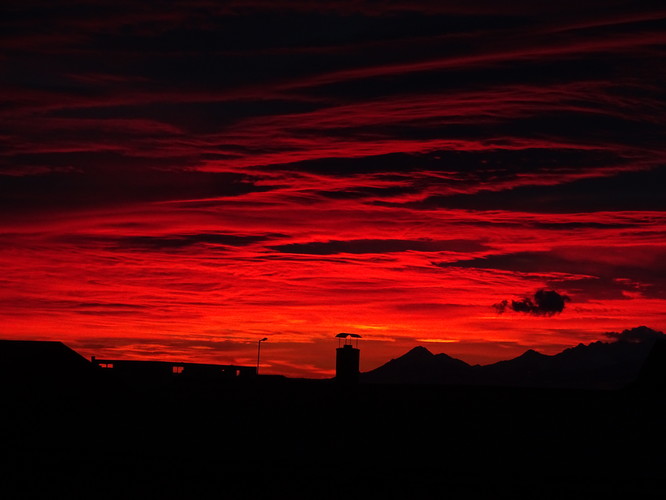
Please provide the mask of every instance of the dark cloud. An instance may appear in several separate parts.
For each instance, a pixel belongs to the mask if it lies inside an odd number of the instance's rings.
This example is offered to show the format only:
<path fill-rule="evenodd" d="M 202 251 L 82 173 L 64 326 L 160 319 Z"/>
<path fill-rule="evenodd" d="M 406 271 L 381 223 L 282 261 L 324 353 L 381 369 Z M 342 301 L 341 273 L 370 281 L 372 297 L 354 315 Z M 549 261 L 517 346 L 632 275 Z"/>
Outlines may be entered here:
<path fill-rule="evenodd" d="M 413 155 L 404 153 L 392 153 L 381 155 L 374 155 L 357 158 L 322 158 L 303 161 L 289 164 L 277 165 L 275 168 L 335 176 L 342 176 L 384 172 L 404 172 L 406 169 L 413 170 L 419 162 L 419 158 Z"/>
<path fill-rule="evenodd" d="M 133 120 L 139 117 L 161 124 L 168 124 L 174 126 L 178 132 L 196 134 L 208 134 L 221 131 L 246 118 L 268 116 L 289 113 L 306 113 L 318 109 L 322 105 L 311 100 L 307 101 L 300 99 L 255 99 L 249 98 L 233 100 L 206 100 L 205 96 L 183 96 L 183 102 L 153 102 L 102 106 L 76 107 L 55 110 L 48 115 L 59 118 L 97 120 Z M 143 132 L 149 136 L 152 130 L 148 129 Z"/>
<path fill-rule="evenodd" d="M 601 13 L 577 4 L 561 10 L 485 5 L 472 8 L 428 2 L 400 3 L 382 9 L 343 2 L 322 8 L 301 3 L 226 5 L 196 2 L 175 4 L 167 11 L 156 13 L 127 8 L 128 2 L 74 3 L 64 8 L 29 2 L 6 9 L 2 31 L 23 50 L 7 51 L 5 77 L 11 80 L 7 103 L 13 110 L 7 126 L 10 142 L 25 145 L 5 157 L 12 169 L 26 167 L 25 148 L 47 142 L 63 154 L 35 159 L 49 169 L 60 164 L 77 166 L 76 150 L 88 149 L 94 164 L 106 162 L 104 155 L 92 153 L 109 144 L 124 151 L 109 160 L 119 164 L 132 163 L 137 150 L 154 152 L 158 167 L 182 165 L 195 168 L 215 159 L 224 170 L 226 160 L 242 157 L 246 163 L 338 176 L 390 171 L 481 172 L 471 182 L 492 183 L 527 172 L 624 165 L 636 159 L 634 148 L 658 147 L 663 141 L 659 84 L 647 84 L 661 74 L 653 50 L 619 50 L 613 45 L 618 35 L 657 31 L 661 18 L 650 4 L 639 9 L 621 1 Z M 495 206 L 516 207 L 518 197 L 540 210 L 536 201 L 561 194 L 535 190 L 496 194 L 430 196 L 413 206 L 491 209 Z M 380 155 L 370 147 L 360 155 L 336 146 L 301 163 L 275 157 L 263 162 L 256 154 L 266 150 L 293 150 L 305 136 L 311 140 L 348 139 L 368 144 L 394 142 L 394 152 Z M 424 144 L 411 153 L 400 142 L 445 138 L 473 141 L 510 138 L 554 139 L 552 148 L 454 152 Z M 368 122 L 357 123 L 353 115 L 340 112 L 336 123 L 306 121 L 312 112 L 364 105 L 361 114 Z M 292 124 L 281 122 L 252 143 L 235 126 L 245 124 L 250 135 L 256 125 L 292 116 Z M 399 100 L 404 110 L 396 116 L 382 108 Z M 416 106 L 414 96 L 434 95 L 426 106 Z M 185 151 L 163 151 L 174 137 Z M 656 195 L 649 194 L 643 204 L 653 207 Z M 483 96 L 484 106 L 470 98 L 470 93 Z M 130 127 L 130 122 L 142 120 L 153 125 Z M 148 170 L 155 164 L 135 162 L 139 169 Z M 26 44 L 28 27 L 36 45 Z M 622 19 L 624 11 L 642 13 Z M 450 181 L 447 187 L 459 188 L 459 182 Z M 169 189 L 156 184 L 150 190 Z M 297 126 L 303 116 L 306 126 Z"/>
<path fill-rule="evenodd" d="M 589 178 L 557 185 L 530 185 L 495 191 L 483 190 L 470 194 L 455 194 L 448 196 L 438 195 L 429 197 L 421 201 L 407 202 L 405 206 L 420 209 L 433 209 L 440 208 L 478 210 L 508 210 L 520 212 L 545 213 L 569 213 L 611 211 L 666 211 L 666 200 L 661 186 L 666 185 L 666 168 L 661 167 L 639 172 L 628 172 L 606 177 Z"/>
<path fill-rule="evenodd" d="M 571 301 L 568 296 L 560 294 L 554 290 L 541 289 L 536 292 L 532 298 L 527 297 L 522 299 L 509 301 L 505 300 L 493 306 L 500 314 L 510 309 L 516 312 L 539 316 L 550 316 L 560 313 L 564 310 L 566 302 Z"/>
<path fill-rule="evenodd" d="M 427 239 L 413 240 L 387 239 L 360 239 L 356 240 L 334 240 L 323 242 L 295 243 L 269 247 L 279 252 L 288 253 L 314 255 L 330 255 L 343 253 L 360 254 L 388 253 L 412 251 L 427 252 L 438 252 L 442 251 L 457 252 L 465 252 L 480 251 L 488 247 L 480 241 L 470 240 L 431 240 Z"/>
<path fill-rule="evenodd" d="M 202 336 L 192 339 L 185 337 L 155 338 L 145 337 L 105 337 L 83 338 L 79 339 L 73 343 L 80 348 L 87 350 L 112 352 L 116 351 L 124 355 L 138 353 L 154 357 L 165 355 L 172 356 L 176 353 L 186 353 L 190 349 L 201 349 L 225 353 L 230 353 L 234 351 L 243 351 L 247 349 L 244 343 L 236 338 L 226 338 L 222 335 Z"/>
<path fill-rule="evenodd" d="M 139 79 L 144 86 L 185 87 L 189 90 L 227 90 L 265 82 L 299 81 L 325 72 L 366 66 L 370 60 L 375 64 L 412 59 L 415 55 L 432 53 L 428 40 L 437 42 L 437 53 L 460 51 L 458 43 L 450 47 L 438 40 L 442 33 L 455 34 L 471 30 L 487 33 L 519 26 L 522 20 L 505 15 L 475 13 L 471 15 L 440 13 L 431 9 L 409 9 L 383 15 L 363 13 L 357 6 L 335 7 L 322 10 L 302 8 L 292 2 L 239 7 L 216 6 L 208 2 L 177 3 L 159 14 L 142 12 L 124 2 L 115 5 L 96 2 L 92 5 L 86 2 L 63 8 L 37 4 L 17 5 L 5 12 L 3 31 L 20 53 L 5 59 L 13 82 L 51 91 L 57 90 L 83 94 L 91 90 L 67 79 L 69 75 L 80 73 L 104 73 L 110 71 Z M 55 61 L 49 57 L 56 49 L 67 55 Z M 26 37 L 25 29 L 36 30 L 41 36 Z M 33 64 L 23 64 L 27 54 Z"/>
<path fill-rule="evenodd" d="M 380 187 L 366 187 L 360 186 L 355 188 L 350 188 L 333 191 L 317 191 L 315 195 L 333 199 L 353 199 L 376 198 L 389 198 L 419 192 L 419 188 L 415 187 L 402 186 Z"/>
<path fill-rule="evenodd" d="M 622 158 L 610 151 L 599 150 L 587 151 L 570 148 L 520 148 L 515 150 L 503 149 L 499 148 L 479 151 L 451 150 L 438 150 L 416 153 L 392 153 L 380 155 L 370 155 L 357 158 L 321 158 L 283 165 L 275 165 L 273 168 L 338 176 L 343 176 L 376 173 L 442 172 L 447 173 L 457 172 L 478 174 L 474 181 L 486 181 L 519 173 L 541 171 L 552 172 L 555 168 L 573 172 L 576 168 L 619 165 L 626 163 L 626 159 Z M 407 136 L 394 129 L 395 135 Z M 423 133 L 419 138 L 425 138 Z"/>
<path fill-rule="evenodd" d="M 629 280 L 623 279 L 615 279 L 608 277 L 593 277 L 573 278 L 567 276 L 559 279 L 549 279 L 545 280 L 545 284 L 550 288 L 566 290 L 569 295 L 575 297 L 577 303 L 589 301 L 618 300 L 630 300 L 631 297 L 642 291 L 643 284 Z"/>
<path fill-rule="evenodd" d="M 228 246 L 236 247 L 249 245 L 267 240 L 272 236 L 258 235 L 244 235 L 213 233 L 201 233 L 199 234 L 193 234 L 162 236 L 134 236 L 122 238 L 114 240 L 119 247 L 155 250 L 161 250 L 180 249 L 202 244 Z"/>
<path fill-rule="evenodd" d="M 578 300 L 585 298 L 593 299 L 602 298 L 626 298 L 623 292 L 639 292 L 646 296 L 656 298 L 666 297 L 666 289 L 663 278 L 666 268 L 666 251 L 661 247 L 650 245 L 625 246 L 620 248 L 596 246 L 590 243 L 585 252 L 568 246 L 551 250 L 495 254 L 455 262 L 435 263 L 439 267 L 454 267 L 478 269 L 491 269 L 544 275 L 548 276 L 548 281 L 555 283 L 577 296 Z M 552 273 L 559 273 L 578 276 L 569 276 L 556 279 Z M 603 255 L 603 259 L 596 258 L 596 254 Z"/>
<path fill-rule="evenodd" d="M 1 300 L 0 305 L 8 309 L 14 309 L 19 310 L 28 307 L 34 315 L 43 314 L 47 314 L 51 315 L 66 312 L 71 312 L 82 315 L 110 316 L 119 315 L 127 316 L 132 315 L 144 315 L 150 310 L 150 306 L 144 304 L 113 302 L 83 302 L 75 300 L 56 299 L 20 296 Z"/>
<path fill-rule="evenodd" d="M 584 264 L 561 257 L 549 251 L 528 251 L 524 252 L 517 252 L 505 254 L 493 254 L 476 258 L 461 260 L 455 262 L 437 263 L 435 264 L 442 267 L 452 267 L 505 270 L 518 272 L 531 273 L 565 272 L 572 273 L 582 272 Z"/>
<path fill-rule="evenodd" d="M 118 236 L 100 236 L 85 234 L 77 234 L 58 236 L 50 240 L 55 243 L 74 245 L 80 248 L 87 247 L 100 247 L 108 249 L 161 251 L 181 250 L 200 245 L 220 247 L 243 247 L 285 236 L 277 233 L 259 234 L 204 233 L 193 233 L 191 234 L 146 235 Z M 0 235 L 4 241 L 11 242 L 12 234 Z"/>
<path fill-rule="evenodd" d="M 267 191 L 268 187 L 255 185 L 252 177 L 243 174 L 182 171 L 164 171 L 145 167 L 139 172 L 125 170 L 124 166 L 112 171 L 95 171 L 92 167 L 82 171 L 78 169 L 67 172 L 56 172 L 22 176 L 0 176 L 0 205 L 7 215 L 8 210 L 20 213 L 47 210 L 63 210 L 87 207 L 114 206 L 145 202 L 170 201 L 219 197 L 231 197 L 259 191 Z M 119 159 L 121 165 L 124 159 Z"/>
<path fill-rule="evenodd" d="M 531 222 L 529 225 L 535 228 L 541 229 L 566 231 L 584 229 L 621 229 L 634 228 L 636 224 L 622 223 L 585 221 L 583 222 L 576 221 L 558 222 Z"/>
<path fill-rule="evenodd" d="M 630 329 L 624 330 L 621 332 L 611 332 L 605 333 L 605 336 L 615 341 L 620 341 L 632 343 L 648 343 L 653 342 L 658 339 L 666 339 L 666 336 L 663 332 L 657 331 L 645 326 L 640 326 Z"/>

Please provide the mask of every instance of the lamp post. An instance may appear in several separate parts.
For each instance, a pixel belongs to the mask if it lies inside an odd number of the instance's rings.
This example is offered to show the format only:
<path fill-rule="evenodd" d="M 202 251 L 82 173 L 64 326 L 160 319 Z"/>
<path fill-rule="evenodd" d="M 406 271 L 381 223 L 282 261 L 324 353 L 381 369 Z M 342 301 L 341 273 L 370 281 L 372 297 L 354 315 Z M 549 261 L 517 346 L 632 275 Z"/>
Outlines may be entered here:
<path fill-rule="evenodd" d="M 268 340 L 267 338 L 263 338 L 258 341 L 257 359 L 257 363 L 256 370 L 257 375 L 259 374 L 260 360 L 261 343 L 264 341 Z"/>

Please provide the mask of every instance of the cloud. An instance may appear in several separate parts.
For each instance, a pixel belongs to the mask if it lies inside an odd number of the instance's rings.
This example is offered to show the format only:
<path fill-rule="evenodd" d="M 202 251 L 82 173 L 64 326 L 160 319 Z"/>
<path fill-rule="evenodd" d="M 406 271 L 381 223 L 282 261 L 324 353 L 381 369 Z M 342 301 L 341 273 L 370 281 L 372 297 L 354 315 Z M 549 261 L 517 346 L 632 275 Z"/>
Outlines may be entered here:
<path fill-rule="evenodd" d="M 117 316 L 144 315 L 148 312 L 149 306 L 145 304 L 133 303 L 109 302 L 94 302 L 90 301 L 86 302 L 62 298 L 47 298 L 19 296 L 0 300 L 0 306 L 3 310 L 4 314 L 13 309 L 30 308 L 33 315 L 41 314 L 54 315 L 65 312 L 83 315 L 94 315 L 99 316 L 108 315 L 113 317 Z"/>
<path fill-rule="evenodd" d="M 438 252 L 442 251 L 459 252 L 479 251 L 488 248 L 480 241 L 459 239 L 453 240 L 434 240 L 426 239 L 412 240 L 390 239 L 359 239 L 357 240 L 333 240 L 322 242 L 294 243 L 269 247 L 279 252 L 312 255 L 330 255 L 343 253 L 360 254 L 388 253 L 414 251 L 423 252 Z"/>
<path fill-rule="evenodd" d="M 252 177 L 242 174 L 181 171 L 160 171 L 147 166 L 152 160 L 143 159 L 138 173 L 127 168 L 128 158 L 117 157 L 118 168 L 106 170 L 89 167 L 88 162 L 95 163 L 95 155 L 88 159 L 81 159 L 83 170 L 77 168 L 67 172 L 53 172 L 35 175 L 17 176 L 0 176 L 0 205 L 5 211 L 36 212 L 47 210 L 56 210 L 60 211 L 88 207 L 103 207 L 127 205 L 144 202 L 155 202 L 220 197 L 232 197 L 271 189 L 265 186 L 256 186 Z"/>
<path fill-rule="evenodd" d="M 477 192 L 447 195 L 433 195 L 420 201 L 408 202 L 403 206 L 419 209 L 462 209 L 482 211 L 495 210 L 506 210 L 530 213 L 574 213 L 621 210 L 628 211 L 666 211 L 666 203 L 661 186 L 666 184 L 666 168 L 660 167 L 636 172 L 627 172 L 600 177 L 582 179 L 551 185 L 524 185 L 501 190 L 484 189 Z"/>
<path fill-rule="evenodd" d="M 509 301 L 505 300 L 492 306 L 501 314 L 510 308 L 512 311 L 538 316 L 550 316 L 560 313 L 564 310 L 566 302 L 571 301 L 568 296 L 560 294 L 553 290 L 541 289 L 534 293 L 533 299 L 527 297 L 522 299 Z"/>
<path fill-rule="evenodd" d="M 325 157 L 301 161 L 292 164 L 276 165 L 272 168 L 338 176 L 357 175 L 367 173 L 404 173 L 425 172 L 475 174 L 474 181 L 492 180 L 502 175 L 525 174 L 541 171 L 545 174 L 559 168 L 564 173 L 574 174 L 580 168 L 619 166 L 627 163 L 626 159 L 611 151 L 602 149 L 590 150 L 564 147 L 537 140 L 522 143 L 484 144 L 461 140 L 456 143 L 452 141 L 446 149 L 437 149 L 411 153 L 397 152 L 379 155 L 366 155 L 358 157 Z M 415 134 L 414 125 L 405 126 L 405 134 Z M 422 137 L 432 132 L 429 125 L 419 132 Z M 377 117 L 376 126 L 383 126 L 381 117 Z M 401 129 L 393 131 L 406 139 Z M 468 108 L 460 113 L 470 113 Z M 351 118 L 346 116 L 347 124 Z M 396 141 L 398 147 L 402 143 Z"/>
<path fill-rule="evenodd" d="M 621 332 L 609 332 L 605 333 L 605 336 L 615 341 L 634 343 L 642 343 L 653 342 L 658 339 L 666 339 L 666 335 L 663 332 L 657 331 L 645 326 L 641 326 L 630 329 L 624 330 Z"/>
<path fill-rule="evenodd" d="M 666 253 L 662 246 L 650 244 L 636 245 L 620 245 L 610 244 L 611 240 L 608 235 L 591 233 L 586 244 L 581 248 L 567 246 L 557 247 L 548 250 L 515 252 L 503 254 L 494 254 L 452 262 L 435 263 L 442 268 L 456 267 L 467 269 L 486 269 L 538 275 L 576 295 L 578 301 L 584 298 L 593 300 L 613 298 L 627 298 L 623 293 L 640 291 L 645 297 L 663 298 L 666 294 L 666 288 L 663 278 L 666 267 L 665 261 Z M 608 246 L 601 246 L 595 243 L 595 238 L 605 238 L 608 242 Z M 643 237 L 650 239 L 649 233 Z"/>
<path fill-rule="evenodd" d="M 190 234 L 163 236 L 129 236 L 116 240 L 120 247 L 161 250 L 175 249 L 179 249 L 202 244 L 228 246 L 245 246 L 260 242 L 270 238 L 269 236 L 261 235 L 244 235 L 213 233 L 205 233 L 201 234 Z"/>

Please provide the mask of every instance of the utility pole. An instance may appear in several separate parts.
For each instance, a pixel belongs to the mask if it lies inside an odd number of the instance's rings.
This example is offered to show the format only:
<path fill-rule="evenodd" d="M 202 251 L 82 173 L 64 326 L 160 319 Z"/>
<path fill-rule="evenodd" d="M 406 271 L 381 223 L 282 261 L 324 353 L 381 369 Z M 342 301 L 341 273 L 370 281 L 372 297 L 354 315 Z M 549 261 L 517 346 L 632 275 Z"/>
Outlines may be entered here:
<path fill-rule="evenodd" d="M 261 343 L 268 340 L 267 338 L 263 338 L 258 341 L 257 359 L 257 363 L 256 370 L 257 376 L 259 373 L 260 361 Z"/>

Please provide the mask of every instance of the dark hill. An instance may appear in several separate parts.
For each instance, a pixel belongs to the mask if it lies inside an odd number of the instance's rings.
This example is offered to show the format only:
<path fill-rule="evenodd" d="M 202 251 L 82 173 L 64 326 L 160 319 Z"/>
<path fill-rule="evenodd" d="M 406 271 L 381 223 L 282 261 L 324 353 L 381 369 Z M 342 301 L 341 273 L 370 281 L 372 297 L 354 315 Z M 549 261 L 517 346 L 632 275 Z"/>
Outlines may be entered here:
<path fill-rule="evenodd" d="M 662 390 L 666 389 L 666 339 L 660 338 L 655 341 L 649 353 L 645 362 L 642 367 L 634 385 L 640 388 L 645 388 L 658 389 Z"/>
<path fill-rule="evenodd" d="M 367 382 L 392 383 L 437 383 L 454 384 L 465 383 L 468 373 L 471 368 L 467 363 L 444 354 L 433 354 L 425 347 L 417 346 L 399 358 L 393 359 L 373 371 L 362 374 L 362 381 Z"/>
<path fill-rule="evenodd" d="M 482 366 L 473 366 L 444 354 L 433 354 L 424 347 L 418 347 L 374 370 L 361 374 L 361 381 L 372 383 L 416 383 L 528 387 L 576 388 L 589 389 L 611 389 L 623 387 L 636 380 L 654 344 L 654 340 L 642 342 L 619 340 L 614 342 L 596 342 L 567 349 L 556 355 L 545 355 L 531 349 L 516 358 Z"/>

